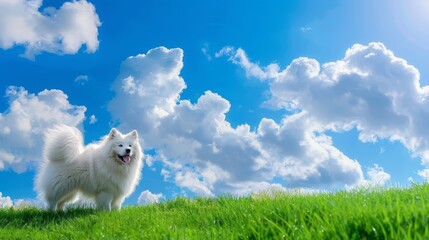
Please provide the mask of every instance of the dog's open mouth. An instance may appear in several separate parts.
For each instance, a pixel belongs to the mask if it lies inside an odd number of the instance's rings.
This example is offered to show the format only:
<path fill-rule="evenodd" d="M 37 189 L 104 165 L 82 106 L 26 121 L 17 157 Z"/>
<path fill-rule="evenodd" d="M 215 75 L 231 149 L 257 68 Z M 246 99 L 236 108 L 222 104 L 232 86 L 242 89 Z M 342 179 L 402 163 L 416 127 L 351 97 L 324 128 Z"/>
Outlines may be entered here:
<path fill-rule="evenodd" d="M 118 155 L 119 159 L 121 159 L 123 163 L 128 164 L 130 163 L 131 159 L 132 158 L 128 155 L 123 155 L 125 156 Z"/>

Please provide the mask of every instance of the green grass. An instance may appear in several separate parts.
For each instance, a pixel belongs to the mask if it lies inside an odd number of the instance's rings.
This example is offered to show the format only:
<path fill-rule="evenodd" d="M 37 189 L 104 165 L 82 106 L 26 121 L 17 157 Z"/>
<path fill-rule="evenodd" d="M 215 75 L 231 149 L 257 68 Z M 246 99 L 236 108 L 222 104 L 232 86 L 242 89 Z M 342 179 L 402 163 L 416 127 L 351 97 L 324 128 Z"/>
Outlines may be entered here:
<path fill-rule="evenodd" d="M 371 239 L 429 239 L 429 185 L 424 185 L 415 185 L 407 189 L 362 189 L 349 192 L 345 191 L 313 195 L 277 194 L 273 197 L 263 196 L 244 197 L 240 198 L 224 197 L 213 199 L 190 199 L 180 198 L 164 203 L 147 206 L 127 207 L 118 212 L 101 212 L 89 209 L 70 209 L 66 212 L 54 213 L 33 208 L 23 209 L 0 209 L 0 239 L 175 239 Z"/>

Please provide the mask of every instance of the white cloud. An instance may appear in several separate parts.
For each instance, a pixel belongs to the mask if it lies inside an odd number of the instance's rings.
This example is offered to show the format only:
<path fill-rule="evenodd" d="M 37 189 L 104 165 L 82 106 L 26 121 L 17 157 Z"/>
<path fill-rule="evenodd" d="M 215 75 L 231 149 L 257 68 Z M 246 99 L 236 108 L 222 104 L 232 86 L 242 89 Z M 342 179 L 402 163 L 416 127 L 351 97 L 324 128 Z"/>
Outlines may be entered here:
<path fill-rule="evenodd" d="M 368 178 L 360 181 L 355 184 L 351 185 L 348 185 L 346 188 L 349 190 L 358 189 L 363 187 L 364 189 L 376 187 L 376 188 L 386 186 L 386 185 L 389 181 L 391 179 L 391 175 L 388 173 L 384 171 L 384 169 L 377 164 L 372 165 L 374 166 L 368 168 L 367 170 L 367 174 Z"/>
<path fill-rule="evenodd" d="M 0 113 L 0 142 L 2 143 L 0 147 L 0 170 L 10 167 L 17 172 L 22 172 L 26 170 L 28 166 L 35 161 L 40 160 L 42 156 L 42 149 L 44 130 L 56 124 L 67 124 L 73 126 L 77 126 L 81 124 L 84 119 L 85 107 L 72 105 L 68 102 L 67 95 L 59 90 L 45 90 L 35 94 L 28 93 L 23 87 L 9 87 L 6 92 L 6 96 L 9 100 L 9 107 L 4 113 Z"/>
<path fill-rule="evenodd" d="M 283 118 L 281 125 L 276 123 L 270 119 L 263 119 L 258 128 L 258 133 L 260 141 L 264 150 L 270 153 L 270 159 L 277 159 L 274 167 L 277 171 L 277 174 L 282 177 L 292 186 L 306 186 L 319 187 L 328 186 L 331 184 L 340 184 L 351 185 L 363 179 L 363 175 L 360 165 L 357 161 L 350 159 L 339 150 L 333 146 L 331 138 L 320 131 L 324 128 L 309 117 L 307 113 L 303 112 Z"/>
<path fill-rule="evenodd" d="M 74 80 L 75 82 L 76 83 L 80 85 L 84 85 L 87 81 L 88 83 L 89 77 L 86 75 L 81 75 L 77 76 Z"/>
<path fill-rule="evenodd" d="M 376 164 L 374 164 L 374 166 L 368 169 L 367 174 L 369 178 L 368 182 L 369 182 L 370 185 L 374 185 L 381 186 L 385 185 L 387 181 L 389 181 L 391 177 L 389 173 L 385 172 L 384 169 Z"/>
<path fill-rule="evenodd" d="M 46 208 L 46 204 L 43 200 L 35 199 L 16 199 L 14 200 L 13 201 L 13 207 L 16 208 L 24 208 L 29 207 L 42 208 Z"/>
<path fill-rule="evenodd" d="M 138 199 L 137 203 L 143 205 L 151 204 L 155 203 L 159 203 L 164 197 L 162 193 L 156 194 L 152 193 L 148 190 L 146 190 L 142 192 L 138 198 Z"/>
<path fill-rule="evenodd" d="M 20 208 L 31 207 L 44 208 L 45 206 L 44 202 L 40 200 L 34 199 L 17 199 L 13 200 L 8 196 L 2 196 L 2 192 L 0 192 L 0 208 Z"/>
<path fill-rule="evenodd" d="M 13 203 L 10 197 L 8 196 L 3 197 L 2 194 L 2 192 L 0 192 L 0 208 L 11 208 L 13 205 Z"/>
<path fill-rule="evenodd" d="M 262 80 L 269 79 L 277 76 L 278 72 L 280 68 L 277 64 L 273 63 L 264 68 L 262 68 L 257 64 L 250 61 L 243 49 L 240 48 L 236 49 L 232 47 L 228 46 L 223 48 L 214 55 L 217 57 L 228 56 L 229 58 L 228 60 L 235 64 L 240 65 L 246 72 L 247 77 L 253 77 L 258 78 Z"/>
<path fill-rule="evenodd" d="M 259 182 L 251 185 L 247 185 L 251 189 L 243 189 L 244 191 L 242 195 L 246 195 L 250 193 L 253 199 L 258 199 L 275 198 L 279 196 L 290 195 L 296 195 L 300 196 L 307 195 L 322 194 L 326 192 L 319 189 L 309 188 L 286 188 L 279 184 L 273 184 L 265 182 Z"/>
<path fill-rule="evenodd" d="M 203 54 L 207 59 L 209 61 L 213 60 L 212 59 L 212 57 L 209 52 L 209 46 L 208 44 L 204 44 L 204 45 L 201 49 L 201 50 Z"/>
<path fill-rule="evenodd" d="M 93 5 L 84 0 L 70 2 L 66 2 L 58 9 L 47 7 L 40 11 L 42 4 L 42 0 L 0 0 L 0 48 L 7 49 L 11 48 L 16 45 L 21 45 L 25 47 L 25 57 L 32 59 L 41 52 L 48 52 L 58 54 L 75 54 L 85 43 L 87 52 L 91 53 L 96 51 L 99 45 L 98 36 L 98 28 L 101 24 L 97 14 Z"/>
<path fill-rule="evenodd" d="M 94 124 L 99 120 L 94 116 L 96 115 L 91 115 L 90 118 L 90 124 Z"/>
<path fill-rule="evenodd" d="M 143 54 L 126 59 L 123 63 L 118 77 L 113 86 L 117 96 L 108 104 L 112 115 L 120 124 L 120 128 L 129 129 L 137 128 L 142 139 L 142 144 L 145 149 L 156 149 L 157 157 L 162 162 L 164 179 L 174 181 L 178 185 L 201 195 L 210 196 L 220 193 L 246 194 L 253 186 L 263 182 L 270 183 L 275 176 L 284 179 L 288 186 L 324 186 L 352 184 L 364 179 L 359 163 L 348 158 L 333 146 L 329 137 L 318 131 L 322 126 L 313 123 L 306 113 L 284 119 L 280 125 L 269 119 L 262 120 L 258 128 L 253 131 L 245 124 L 234 127 L 225 119 L 230 107 L 229 101 L 210 91 L 206 91 L 195 103 L 185 100 L 180 100 L 180 95 L 186 85 L 180 75 L 183 53 L 181 49 L 168 49 L 160 47 Z"/>
<path fill-rule="evenodd" d="M 418 70 L 409 64 L 403 59 L 397 57 L 381 43 L 371 43 L 365 46 L 357 44 L 348 49 L 343 59 L 321 65 L 317 60 L 303 57 L 294 60 L 286 69 L 276 72 L 271 71 L 272 68 L 262 68 L 249 61 L 243 50 L 226 47 L 219 52 L 226 52 L 229 60 L 243 68 L 248 76 L 269 81 L 271 98 L 268 102 L 280 108 L 285 108 L 289 110 L 305 112 L 308 118 L 316 124 L 323 126 L 322 130 L 347 131 L 356 126 L 360 133 L 359 140 L 364 141 L 376 141 L 380 139 L 387 139 L 400 142 L 416 156 L 421 157 L 423 165 L 429 166 L 429 130 L 426 126 L 429 118 L 429 86 L 420 86 L 420 76 Z"/>
<path fill-rule="evenodd" d="M 206 182 L 206 181 L 199 173 L 190 171 L 191 170 L 187 169 L 184 171 L 180 171 L 176 173 L 175 178 L 175 182 L 177 186 L 189 189 L 191 191 L 201 196 L 208 196 L 212 197 L 213 193 L 209 186 L 206 186 L 210 184 L 211 183 Z"/>
<path fill-rule="evenodd" d="M 426 169 L 420 170 L 419 169 L 418 174 L 421 178 L 422 176 L 422 178 L 424 182 L 429 182 L 429 170 L 428 168 L 424 168 Z"/>

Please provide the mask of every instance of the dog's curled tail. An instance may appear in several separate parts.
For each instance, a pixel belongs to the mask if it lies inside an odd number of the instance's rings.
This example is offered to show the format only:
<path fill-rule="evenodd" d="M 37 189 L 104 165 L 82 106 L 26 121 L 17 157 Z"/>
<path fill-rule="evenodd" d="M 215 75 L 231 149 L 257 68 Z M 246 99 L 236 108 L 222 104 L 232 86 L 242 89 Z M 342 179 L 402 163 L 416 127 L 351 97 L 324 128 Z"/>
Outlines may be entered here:
<path fill-rule="evenodd" d="M 44 157 L 45 161 L 58 162 L 69 162 L 74 160 L 83 150 L 83 138 L 81 132 L 77 128 L 64 125 L 58 125 L 53 128 L 48 130 L 45 134 Z"/>

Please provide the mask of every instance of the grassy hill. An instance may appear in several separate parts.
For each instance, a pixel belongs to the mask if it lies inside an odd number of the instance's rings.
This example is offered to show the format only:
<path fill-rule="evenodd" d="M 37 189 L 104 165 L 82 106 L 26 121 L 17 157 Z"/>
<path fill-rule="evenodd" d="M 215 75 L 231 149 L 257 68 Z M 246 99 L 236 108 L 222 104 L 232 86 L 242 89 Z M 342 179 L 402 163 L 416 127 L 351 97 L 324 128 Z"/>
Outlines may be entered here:
<path fill-rule="evenodd" d="M 276 196 L 257 196 L 237 198 L 229 197 L 222 197 L 214 199 L 186 199 L 182 198 L 159 204 L 144 206 L 127 207 L 118 212 L 101 212 L 89 209 L 70 209 L 66 212 L 54 213 L 33 208 L 23 209 L 0 209 L 0 239 L 170 239 L 429 239 L 429 184 L 424 185 L 415 185 L 407 189 L 369 190 L 342 191 L 335 193 L 311 195 L 287 194 L 276 194 Z"/>

